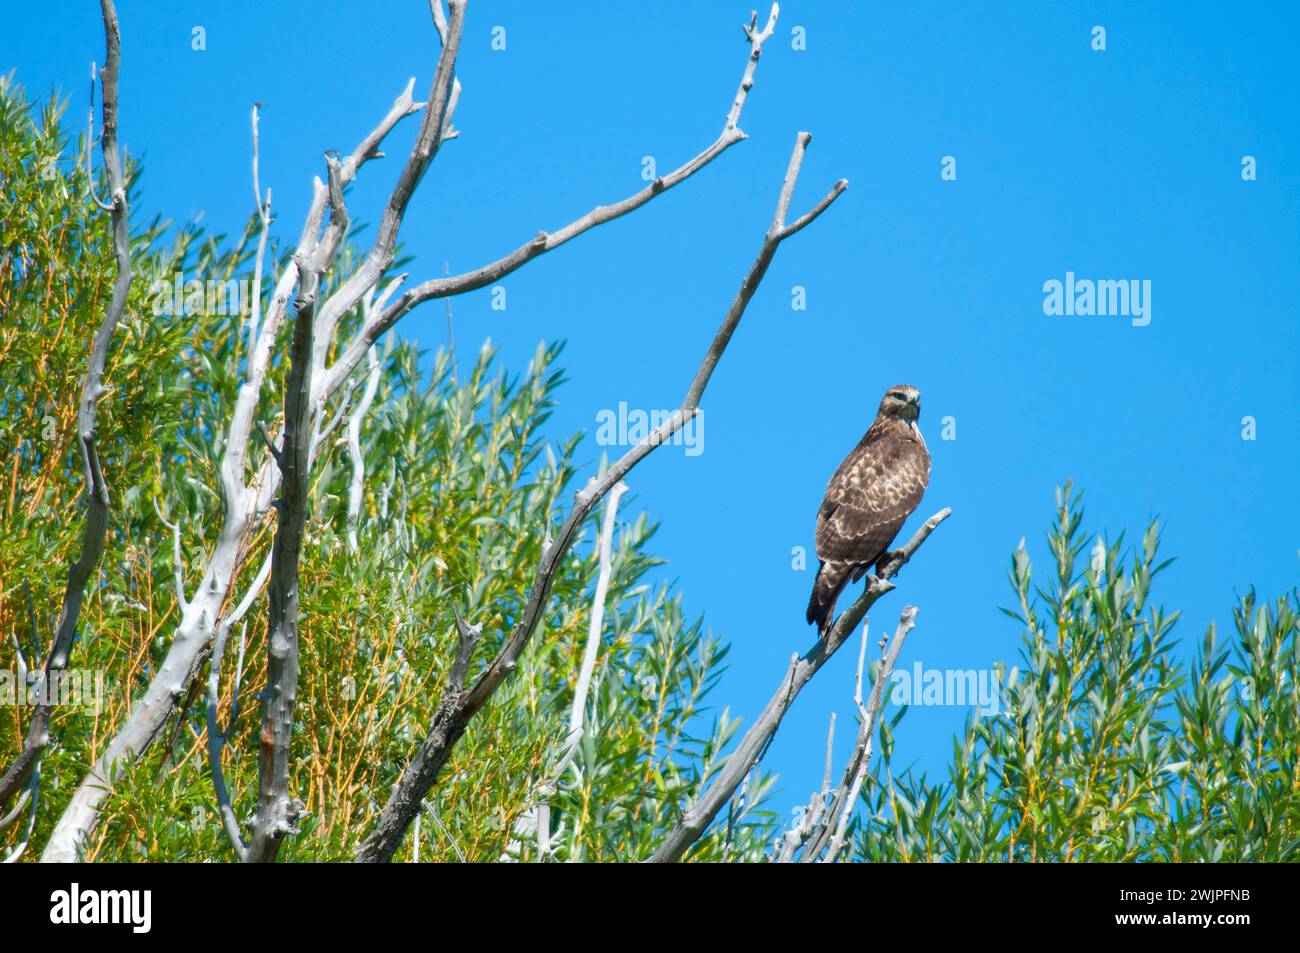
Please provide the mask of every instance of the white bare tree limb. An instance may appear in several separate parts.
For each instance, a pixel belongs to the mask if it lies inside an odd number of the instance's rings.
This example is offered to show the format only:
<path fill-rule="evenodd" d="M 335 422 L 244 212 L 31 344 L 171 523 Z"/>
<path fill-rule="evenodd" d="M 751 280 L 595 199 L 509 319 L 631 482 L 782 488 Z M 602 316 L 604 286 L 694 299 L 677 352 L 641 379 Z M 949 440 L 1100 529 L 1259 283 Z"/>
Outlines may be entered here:
<path fill-rule="evenodd" d="M 101 750 L 55 826 L 41 859 L 73 861 L 98 820 L 101 806 L 121 771 L 144 753 L 179 709 L 208 661 L 256 522 L 269 511 L 282 478 L 275 454 L 265 454 L 255 467 L 249 462 L 255 417 L 278 338 L 293 299 L 301 306 L 310 276 L 303 267 L 310 260 L 331 264 L 346 237 L 342 190 L 368 161 L 382 156 L 381 145 L 403 118 L 424 111 L 420 129 L 384 207 L 375 240 L 358 267 L 315 305 L 309 409 L 313 434 L 319 434 L 321 411 L 350 381 L 377 337 L 423 300 L 463 293 L 493 280 L 599 224 L 629 213 L 697 172 L 745 135 L 738 126 L 764 40 L 772 35 L 777 11 L 775 4 L 765 29 L 747 28 L 749 58 L 722 135 L 702 153 L 625 201 L 598 209 L 551 235 L 536 239 L 500 261 L 462 276 L 448 278 L 377 306 L 350 340 L 340 345 L 335 363 L 326 367 L 340 320 L 371 294 L 393 262 L 398 232 L 413 194 L 442 143 L 456 134 L 450 123 L 461 91 L 454 67 L 464 25 L 466 0 L 450 0 L 448 16 L 434 0 L 432 6 L 441 49 L 427 104 L 413 101 L 411 80 L 376 127 L 344 159 L 328 158 L 328 182 L 316 181 L 293 260 L 276 276 L 270 298 L 263 309 L 261 283 L 264 242 L 259 240 L 244 373 L 224 435 L 218 473 L 224 513 L 218 536 L 202 559 L 190 561 L 201 576 L 183 610 L 161 665 L 145 692 Z M 777 235 L 778 242 L 813 220 L 843 188 L 842 182 L 813 210 Z M 528 607 L 528 619 L 507 652 L 508 667 L 536 624 L 537 606 Z M 497 669 L 476 686 L 471 708 L 478 709 L 507 669 Z M 264 238 L 270 223 L 270 192 L 263 202 L 255 164 L 253 187 Z M 694 404 L 683 409 L 659 436 L 670 436 L 694 414 Z M 548 546 L 547 592 L 559 549 Z M 649 451 L 650 447 L 628 454 L 623 474 Z M 582 496 L 582 506 L 595 505 L 600 496 Z M 316 439 L 308 447 L 307 466 L 310 470 Z M 258 112 L 255 106 L 251 124 L 257 137 Z"/>
<path fill-rule="evenodd" d="M 544 862 L 551 851 L 550 832 L 550 799 L 576 755 L 584 738 L 586 708 L 603 632 L 605 606 L 612 570 L 612 541 L 619 501 L 628 488 L 625 483 L 619 483 L 611 489 L 606 502 L 600 534 L 596 543 L 599 567 L 586 642 L 574 691 L 567 734 L 562 745 L 561 752 L 549 774 L 540 785 L 535 813 L 537 825 L 537 861 Z"/>
<path fill-rule="evenodd" d="M 355 553 L 358 549 L 357 528 L 364 492 L 365 464 L 360 442 L 361 425 L 377 391 L 380 376 L 381 366 L 376 350 L 373 346 L 368 353 L 368 370 L 365 387 L 359 403 L 349 418 L 347 429 L 347 442 L 351 468 L 347 514 L 347 542 L 350 550 Z"/>
<path fill-rule="evenodd" d="M 27 808 L 27 821 L 21 839 L 0 862 L 4 864 L 16 863 L 23 855 L 30 843 L 35 826 L 39 801 L 39 787 L 41 766 L 38 761 L 15 806 L 9 815 L 0 820 L 0 831 L 12 824 L 22 812 L 25 804 Z"/>
<path fill-rule="evenodd" d="M 350 551 L 355 553 L 358 549 L 357 526 L 364 494 L 365 464 L 360 442 L 361 426 L 376 395 L 381 373 L 381 365 L 376 347 L 372 346 L 367 353 L 368 368 L 365 385 L 360 401 L 349 417 L 347 429 L 347 442 L 351 470 L 350 475 L 348 504 L 346 517 L 347 541 Z M 372 293 L 366 295 L 363 311 L 363 320 L 369 318 L 376 306 L 380 309 L 406 276 L 402 275 L 390 283 L 376 305 Z M 440 11 L 440 0 L 433 0 L 434 8 Z"/>
<path fill-rule="evenodd" d="M 598 546 L 599 568 L 583 659 L 575 688 L 569 723 L 570 747 L 575 747 L 573 739 L 580 739 L 583 732 L 588 696 L 602 638 L 605 606 L 612 570 L 612 541 L 619 501 L 628 488 L 621 482 L 612 487 L 607 497 Z M 565 768 L 572 755 L 564 763 Z"/>
<path fill-rule="evenodd" d="M 778 863 L 792 862 L 795 855 L 818 830 L 825 816 L 831 796 L 830 782 L 833 762 L 833 747 L 836 719 L 836 713 L 831 712 L 826 745 L 824 774 L 822 786 L 813 794 L 807 804 L 798 809 L 797 819 L 783 834 L 776 847 L 772 860 Z"/>
<path fill-rule="evenodd" d="M 337 250 L 344 235 L 319 236 L 332 191 L 317 178 L 295 257 L 278 277 L 268 305 L 263 314 L 261 286 L 262 255 L 255 262 L 249 336 L 250 344 L 244 375 L 225 434 L 224 447 L 219 466 L 224 518 L 216 543 L 206 555 L 202 579 L 182 613 L 165 658 L 143 696 L 111 738 L 74 793 L 42 853 L 42 861 L 65 862 L 76 860 L 82 844 L 97 822 L 101 805 L 122 768 L 142 755 L 177 710 L 207 661 L 231 586 L 244 554 L 247 537 L 254 520 L 269 508 L 281 476 L 270 458 L 258 467 L 251 481 L 246 479 L 249 445 L 256 410 L 278 335 L 300 278 L 299 267 L 303 257 L 324 244 Z M 400 121 L 425 107 L 412 99 L 412 79 L 377 125 L 334 170 L 331 176 L 340 192 L 369 160 L 382 156 L 380 145 Z M 256 196 L 264 236 L 270 222 L 270 192 L 265 203 Z"/>

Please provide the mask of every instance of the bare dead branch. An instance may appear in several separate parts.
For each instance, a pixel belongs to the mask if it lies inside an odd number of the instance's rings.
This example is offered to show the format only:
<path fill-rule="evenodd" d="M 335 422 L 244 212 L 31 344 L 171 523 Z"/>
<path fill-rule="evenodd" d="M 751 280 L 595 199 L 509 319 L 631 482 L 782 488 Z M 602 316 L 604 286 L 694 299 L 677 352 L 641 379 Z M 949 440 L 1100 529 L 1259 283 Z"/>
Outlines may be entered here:
<path fill-rule="evenodd" d="M 883 707 L 883 693 L 890 680 L 905 639 L 914 626 L 917 609 L 911 605 L 903 609 L 894 637 L 880 639 L 881 664 L 874 681 L 869 702 L 863 702 L 862 684 L 869 638 L 867 626 L 863 625 L 855 683 L 854 701 L 859 717 L 859 729 L 852 752 L 839 782 L 833 792 L 830 786 L 830 764 L 828 760 L 826 779 L 822 789 L 810 802 L 799 823 L 783 835 L 782 841 L 772 860 L 779 863 L 794 862 L 796 852 L 800 863 L 835 862 L 842 851 L 847 833 L 870 762 L 875 734 Z"/>
<path fill-rule="evenodd" d="M 294 833 L 304 806 L 288 789 L 292 733 L 298 675 L 299 565 L 310 494 L 310 470 L 313 445 L 313 376 L 317 297 L 322 276 L 337 253 L 350 221 L 342 199 L 340 164 L 334 156 L 327 156 L 330 224 L 319 245 L 299 258 L 300 285 L 291 345 L 290 370 L 284 398 L 284 423 L 278 460 L 281 472 L 281 494 L 277 527 L 272 547 L 267 645 L 267 677 L 259 758 L 259 804 L 254 829 L 243 861 L 273 863 L 285 838 Z"/>
<path fill-rule="evenodd" d="M 454 68 L 463 30 L 466 0 L 449 0 L 450 17 L 439 30 L 442 46 L 430 93 L 430 97 L 415 144 L 393 188 L 381 217 L 374 242 L 359 268 L 345 280 L 321 306 L 317 332 L 320 343 L 316 355 L 318 370 L 323 363 L 326 350 L 340 319 L 357 305 L 366 293 L 380 281 L 393 260 L 399 230 L 414 191 L 440 148 L 448 128 L 455 89 Z M 358 365 L 373 338 L 360 348 L 348 369 L 334 368 L 320 390 L 321 400 L 327 399 Z M 441 5 L 434 0 L 435 26 L 441 18 Z"/>
<path fill-rule="evenodd" d="M 4 864 L 16 863 L 23 855 L 30 842 L 35 826 L 37 815 L 39 787 L 41 771 L 41 766 L 38 761 L 17 803 L 9 816 L 0 821 L 0 830 L 6 829 L 22 812 L 25 804 L 27 808 L 27 820 L 22 837 L 19 841 L 0 862 Z"/>
<path fill-rule="evenodd" d="M 247 859 L 248 847 L 243 840 L 225 780 L 222 762 L 222 753 L 230 726 L 225 733 L 218 726 L 218 710 L 220 695 L 220 672 L 230 627 L 220 626 L 216 635 L 208 675 L 205 711 L 207 756 L 222 825 L 236 858 L 242 862 Z M 236 681 L 236 695 L 239 686 Z"/>
<path fill-rule="evenodd" d="M 262 421 L 258 421 L 256 427 L 256 431 L 270 455 L 282 472 L 284 467 L 281 451 L 276 445 L 274 439 L 271 435 Z"/>
<path fill-rule="evenodd" d="M 161 511 L 156 498 L 153 498 L 153 505 L 155 512 L 163 526 L 167 528 L 172 532 L 173 546 L 173 567 L 174 581 L 178 604 L 183 609 L 188 601 L 184 586 L 181 529 L 179 523 L 168 520 Z"/>
<path fill-rule="evenodd" d="M 506 643 L 468 691 L 445 690 L 424 740 L 393 791 L 380 818 L 357 852 L 356 859 L 363 862 L 387 862 L 395 853 L 409 825 L 469 723 L 516 666 L 519 657 L 534 632 L 550 594 L 554 576 L 577 537 L 580 527 L 599 502 L 643 459 L 693 417 L 713 371 L 781 242 L 794 233 L 787 229 L 779 203 L 778 212 L 713 341 L 680 408 L 667 421 L 576 494 L 573 505 L 556 538 L 544 544 L 538 571 L 527 599 Z M 811 138 L 807 133 L 798 134 L 781 191 L 782 201 L 787 207 L 801 160 Z M 846 181 L 839 180 L 822 208 L 826 207 L 845 189 Z"/>
<path fill-rule="evenodd" d="M 463 690 L 472 658 L 482 633 L 482 624 L 469 624 L 453 610 L 458 636 L 458 650 L 449 674 L 449 684 L 456 691 Z"/>
<path fill-rule="evenodd" d="M 157 674 L 77 788 L 46 845 L 42 860 L 71 861 L 98 819 L 101 805 L 121 770 L 142 755 L 189 694 L 209 656 L 254 521 L 269 510 L 282 477 L 278 465 L 269 455 L 247 479 L 249 444 L 259 398 L 279 333 L 294 297 L 301 306 L 310 276 L 303 271 L 307 264 L 329 266 L 342 243 L 347 219 L 341 192 L 365 162 L 383 155 L 380 148 L 385 138 L 403 117 L 425 110 L 421 128 L 384 209 L 375 243 L 359 267 L 325 300 L 316 304 L 311 404 L 315 415 L 346 383 L 365 356 L 383 318 L 396 305 L 387 305 L 347 344 L 332 367 L 323 367 L 337 323 L 375 286 L 391 263 L 397 232 L 414 191 L 441 143 L 455 134 L 450 122 L 460 90 L 453 68 L 463 28 L 465 0 L 451 0 L 449 18 L 436 6 L 434 17 L 443 44 L 427 105 L 413 102 L 410 82 L 381 121 L 341 163 L 330 159 L 328 184 L 317 179 L 293 260 L 278 277 L 263 314 L 261 306 L 261 258 L 257 260 L 255 311 L 248 330 L 250 344 L 244 375 L 227 428 L 219 470 L 224 517 L 218 536 L 202 564 L 202 576 L 185 608 Z M 749 31 L 750 57 L 721 141 L 626 203 L 601 208 L 545 240 L 546 249 L 527 246 L 526 257 L 507 265 L 507 271 L 603 221 L 623 215 L 692 174 L 743 135 L 738 126 L 740 111 L 752 82 L 761 45 L 774 24 L 775 6 L 766 31 Z M 453 278 L 435 297 L 479 286 Z M 269 222 L 269 191 L 266 203 L 256 198 L 264 232 Z M 320 235 L 327 208 L 331 210 L 330 226 Z M 666 432 L 669 436 L 687 419 L 681 416 Z"/>
<path fill-rule="evenodd" d="M 575 757 L 584 738 L 587 703 L 601 643 L 605 606 L 612 569 L 612 542 L 619 501 L 628 488 L 620 482 L 609 492 L 597 545 L 599 567 L 587 637 L 571 707 L 568 732 L 554 765 L 538 787 L 537 802 L 534 812 L 537 837 L 537 862 L 545 862 L 551 851 L 549 801 Z"/>
<path fill-rule="evenodd" d="M 349 485 L 349 494 L 346 520 L 347 544 L 354 554 L 358 548 L 357 525 L 359 519 L 363 497 L 365 474 L 365 464 L 360 442 L 361 426 L 377 391 L 382 366 L 373 346 L 368 353 L 368 370 L 365 387 L 360 402 L 350 416 L 347 428 L 347 442 L 351 469 Z"/>
<path fill-rule="evenodd" d="M 828 631 L 804 656 L 793 659 L 777 690 L 708 788 L 683 816 L 676 827 L 668 833 L 650 858 L 651 862 L 677 862 L 703 833 L 746 775 L 759 760 L 800 690 L 847 639 L 872 605 L 883 595 L 895 588 L 891 580 L 941 522 L 951 514 L 950 508 L 944 508 L 926 521 L 903 548 L 882 568 L 879 575 L 868 574 L 865 589 L 852 606 L 838 617 Z"/>
<path fill-rule="evenodd" d="M 82 458 L 87 507 L 80 552 L 67 581 L 51 649 L 47 654 L 43 675 L 43 698 L 34 708 L 21 751 L 0 782 L 0 810 L 31 780 L 50 741 L 51 699 L 58 699 L 57 684 L 68 665 L 87 588 L 104 551 L 109 515 L 109 493 L 97 449 L 98 401 L 109 391 L 104 383 L 105 366 L 113 335 L 123 315 L 132 278 L 128 203 L 118 142 L 118 86 L 120 63 L 120 30 L 113 0 L 100 0 L 107 50 L 101 75 L 103 131 L 101 145 L 111 196 L 111 223 L 117 270 L 111 298 L 103 319 L 92 338 L 87 372 L 84 380 L 77 412 L 77 436 Z"/>
<path fill-rule="evenodd" d="M 369 346 L 413 308 L 424 301 L 462 294 L 494 283 L 535 258 L 555 249 L 595 227 L 626 215 L 694 175 L 728 148 L 747 137 L 738 124 L 755 76 L 763 44 L 773 34 L 779 9 L 774 2 L 765 28 L 760 32 L 751 25 L 745 29 L 750 50 L 740 84 L 720 135 L 702 151 L 668 174 L 657 178 L 642 190 L 620 201 L 599 207 L 553 232 L 542 232 L 504 257 L 461 275 L 428 280 L 410 289 L 363 326 L 330 369 L 324 388 L 327 394 L 333 392 L 359 364 Z M 807 220 L 812 220 L 822 209 L 817 209 Z"/>
<path fill-rule="evenodd" d="M 835 862 L 841 853 L 847 832 L 870 762 L 875 734 L 883 707 L 884 689 L 888 685 L 907 636 L 914 627 L 917 609 L 909 605 L 903 609 L 899 622 L 875 679 L 869 699 L 864 707 L 861 688 L 861 666 L 859 666 L 855 699 L 860 718 L 859 731 L 853 751 L 826 815 L 826 822 L 800 859 L 801 863 L 818 862 Z"/>
<path fill-rule="evenodd" d="M 795 855 L 816 833 L 822 826 L 831 798 L 830 780 L 833 762 L 833 743 L 837 713 L 832 712 L 827 736 L 824 773 L 822 786 L 811 797 L 807 805 L 802 808 L 797 820 L 782 834 L 771 859 L 777 863 L 788 863 L 793 861 Z M 864 645 L 866 628 L 864 624 Z"/>
<path fill-rule="evenodd" d="M 451 125 L 453 115 L 461 93 L 461 83 L 453 74 L 452 87 L 446 114 L 442 136 L 443 141 L 457 137 L 458 133 Z M 449 43 L 450 26 L 442 7 L 442 0 L 430 0 L 430 5 L 435 27 L 438 33 L 440 41 L 444 47 Z"/>
<path fill-rule="evenodd" d="M 276 463 L 268 458 L 250 483 L 244 478 L 254 417 L 275 344 L 293 292 L 300 282 L 299 263 L 322 244 L 318 237 L 332 189 L 317 178 L 294 259 L 279 276 L 264 316 L 261 312 L 261 253 L 256 260 L 253 287 L 253 310 L 248 331 L 250 343 L 245 372 L 228 425 L 219 470 L 225 517 L 217 540 L 207 556 L 202 578 L 182 613 L 166 655 L 150 685 L 77 788 L 48 840 L 41 861 L 76 861 L 80 846 L 98 821 L 100 806 L 122 768 L 144 754 L 188 694 L 211 651 L 223 607 L 244 553 L 245 538 L 254 518 L 266 511 L 277 488 L 280 476 Z M 339 194 L 367 161 L 381 156 L 380 145 L 401 120 L 425 108 L 412 100 L 412 79 L 379 123 L 331 173 Z M 263 252 L 270 221 L 270 190 L 265 203 L 257 202 L 264 233 L 258 249 Z M 248 598 L 255 596 L 265 578 L 261 574 Z M 247 599 L 240 614 L 248 610 Z"/>
<path fill-rule="evenodd" d="M 272 193 L 269 187 L 264 202 L 261 196 L 258 172 L 259 153 L 258 145 L 259 104 L 255 104 L 251 111 L 252 156 L 252 175 L 255 204 L 261 227 L 254 263 L 254 272 L 248 328 L 248 363 L 246 374 L 253 373 L 253 356 L 258 341 L 261 315 L 261 288 L 263 263 L 270 230 Z"/>

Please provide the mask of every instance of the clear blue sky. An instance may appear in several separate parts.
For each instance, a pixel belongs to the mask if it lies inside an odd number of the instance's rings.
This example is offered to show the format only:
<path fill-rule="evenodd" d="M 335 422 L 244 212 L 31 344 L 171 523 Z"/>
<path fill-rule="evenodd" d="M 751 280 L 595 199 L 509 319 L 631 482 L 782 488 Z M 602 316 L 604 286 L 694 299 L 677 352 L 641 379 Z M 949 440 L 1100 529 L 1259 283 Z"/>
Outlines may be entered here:
<path fill-rule="evenodd" d="M 783 247 L 707 393 L 704 453 L 664 448 L 631 475 L 632 501 L 664 521 L 655 546 L 686 594 L 686 607 L 735 644 L 718 700 L 749 721 L 776 686 L 790 653 L 812 642 L 802 616 L 813 573 L 791 570 L 791 547 L 809 546 L 825 480 L 867 426 L 885 386 L 906 381 L 920 387 L 934 475 L 919 518 L 947 504 L 956 511 L 872 615 L 875 628 L 891 627 L 906 602 L 922 609 L 904 660 L 939 668 L 984 668 L 1015 657 L 1018 631 L 995 607 L 1009 602 L 1005 573 L 1011 549 L 1026 536 L 1039 567 L 1056 485 L 1071 477 L 1086 491 L 1090 525 L 1113 532 L 1163 517 L 1166 553 L 1178 556 L 1156 595 L 1184 613 L 1182 638 L 1197 639 L 1211 618 L 1228 625 L 1234 595 L 1253 584 L 1274 595 L 1297 583 L 1300 302 L 1300 63 L 1295 5 L 789 2 L 766 50 L 742 125 L 751 136 L 679 189 L 510 276 L 506 312 L 492 311 L 486 290 L 454 302 L 463 359 L 489 335 L 518 370 L 541 338 L 569 340 L 563 361 L 571 376 L 552 424 L 556 436 L 594 427 L 600 409 L 676 405 L 765 229 L 796 130 L 814 132 L 795 205 L 807 208 L 841 175 L 851 188 L 819 222 Z M 550 4 L 471 2 L 461 61 L 460 139 L 447 145 L 415 197 L 403 234 L 416 277 L 467 270 L 638 187 L 643 155 L 668 170 L 717 135 L 747 54 L 739 26 L 752 1 Z M 295 236 L 324 148 L 351 149 L 412 76 L 427 90 L 436 50 L 425 2 L 123 3 L 122 141 L 147 161 L 141 213 L 203 217 L 215 229 L 237 232 L 249 214 L 248 108 L 262 100 L 262 184 L 273 187 L 283 236 Z M 84 116 L 87 63 L 104 50 L 97 4 L 4 2 L 0 64 L 38 96 L 55 84 L 73 95 L 73 116 Z M 843 651 L 800 699 L 765 762 L 784 777 L 780 808 L 803 801 L 819 780 L 828 712 L 840 712 L 839 756 L 850 745 L 853 650 Z M 1077 277 L 1152 281 L 1152 321 L 1043 315 L 1043 282 Z M 902 723 L 897 760 L 940 769 L 965 710 L 916 707 Z M 350 202 L 354 219 L 374 220 L 397 163 L 368 166 Z M 433 348 L 445 340 L 443 306 L 436 302 L 407 317 L 400 331 Z M 940 181 L 942 156 L 957 158 L 957 181 Z M 1258 180 L 1242 181 L 1242 156 L 1257 157 Z M 791 310 L 792 286 L 807 288 L 807 311 Z M 1106 27 L 1106 52 L 1090 49 L 1092 26 Z M 940 440 L 942 417 L 956 418 L 957 440 Z M 206 28 L 206 52 L 190 49 L 193 26 Z M 492 27 L 506 27 L 506 51 L 491 50 Z M 1257 418 L 1257 440 L 1240 439 L 1244 416 Z M 793 26 L 806 28 L 807 50 L 791 50 Z M 403 155 L 413 123 L 387 149 Z"/>

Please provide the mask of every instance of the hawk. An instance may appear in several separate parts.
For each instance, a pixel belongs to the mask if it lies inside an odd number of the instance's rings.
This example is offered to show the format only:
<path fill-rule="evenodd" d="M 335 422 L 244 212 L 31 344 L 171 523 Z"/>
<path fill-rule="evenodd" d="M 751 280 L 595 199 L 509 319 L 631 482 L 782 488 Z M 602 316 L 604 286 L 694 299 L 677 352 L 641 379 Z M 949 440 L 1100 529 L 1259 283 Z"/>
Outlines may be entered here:
<path fill-rule="evenodd" d="M 890 386 L 881 401 L 876 418 L 853 451 L 844 459 L 828 484 L 817 518 L 815 545 L 820 564 L 805 617 L 823 633 L 829 628 L 838 596 L 847 584 L 858 581 L 874 565 L 879 567 L 893 555 L 888 548 L 910 514 L 917 508 L 929 481 L 930 455 L 917 426 L 920 413 L 919 389 L 909 385 Z"/>

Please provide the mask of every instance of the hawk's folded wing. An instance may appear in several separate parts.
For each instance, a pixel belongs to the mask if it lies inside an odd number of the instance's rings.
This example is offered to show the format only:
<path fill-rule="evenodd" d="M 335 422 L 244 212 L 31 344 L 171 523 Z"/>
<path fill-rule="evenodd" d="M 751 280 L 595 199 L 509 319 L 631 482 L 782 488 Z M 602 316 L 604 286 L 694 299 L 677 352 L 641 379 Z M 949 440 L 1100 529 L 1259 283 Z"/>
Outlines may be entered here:
<path fill-rule="evenodd" d="M 843 561 L 864 564 L 874 563 L 894 539 L 908 517 L 919 504 L 928 482 L 928 454 L 887 438 L 862 444 L 845 460 L 830 481 L 818 515 L 815 539 L 816 553 L 822 561 Z"/>

